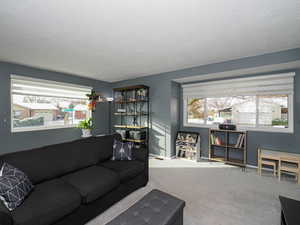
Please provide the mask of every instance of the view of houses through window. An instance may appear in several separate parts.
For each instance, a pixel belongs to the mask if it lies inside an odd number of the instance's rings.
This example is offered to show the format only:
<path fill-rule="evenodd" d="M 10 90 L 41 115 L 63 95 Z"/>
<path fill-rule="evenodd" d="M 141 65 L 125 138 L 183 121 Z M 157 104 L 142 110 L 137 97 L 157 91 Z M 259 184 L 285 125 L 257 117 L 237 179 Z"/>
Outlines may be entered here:
<path fill-rule="evenodd" d="M 190 124 L 201 124 L 210 125 L 227 123 L 225 124 L 235 124 L 239 126 L 252 127 L 261 127 L 288 128 L 288 95 L 267 95 L 263 96 L 244 96 L 205 98 L 187 98 L 187 122 Z"/>
<path fill-rule="evenodd" d="M 79 121 L 86 119 L 89 115 L 89 111 L 87 107 L 87 100 L 79 99 L 62 98 L 54 97 L 45 97 L 29 95 L 25 95 L 13 94 L 12 99 L 12 118 L 13 128 L 28 128 L 59 127 L 75 125 L 79 123 Z"/>

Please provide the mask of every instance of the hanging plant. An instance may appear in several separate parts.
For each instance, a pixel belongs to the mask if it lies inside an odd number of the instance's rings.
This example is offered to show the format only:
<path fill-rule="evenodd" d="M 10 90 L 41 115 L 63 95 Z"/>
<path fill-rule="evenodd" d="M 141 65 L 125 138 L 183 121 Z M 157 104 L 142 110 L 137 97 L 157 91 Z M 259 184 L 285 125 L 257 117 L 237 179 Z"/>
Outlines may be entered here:
<path fill-rule="evenodd" d="M 93 112 L 95 111 L 97 102 L 99 98 L 99 95 L 93 90 L 92 89 L 91 94 L 89 94 L 85 95 L 89 98 L 88 109 L 92 111 Z"/>
<path fill-rule="evenodd" d="M 85 95 L 89 98 L 88 109 L 92 111 L 93 112 L 95 111 L 97 102 L 106 102 L 107 100 L 106 98 L 101 95 L 103 94 L 97 93 L 93 90 L 92 89 L 91 94 L 89 94 Z"/>

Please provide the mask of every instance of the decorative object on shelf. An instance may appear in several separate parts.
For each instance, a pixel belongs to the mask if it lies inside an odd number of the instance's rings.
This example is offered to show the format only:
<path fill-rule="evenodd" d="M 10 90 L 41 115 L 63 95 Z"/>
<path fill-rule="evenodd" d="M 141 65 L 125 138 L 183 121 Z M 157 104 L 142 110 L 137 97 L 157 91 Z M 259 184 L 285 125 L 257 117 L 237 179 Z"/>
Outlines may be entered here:
<path fill-rule="evenodd" d="M 191 132 L 179 131 L 177 132 L 176 141 L 176 155 L 177 157 L 189 159 L 199 161 L 201 156 L 200 149 L 200 138 L 199 133 L 195 132 Z"/>
<path fill-rule="evenodd" d="M 116 110 L 118 111 L 116 112 L 121 113 L 126 113 L 126 109 L 120 108 Z"/>
<path fill-rule="evenodd" d="M 144 140 L 146 137 L 146 132 L 144 131 L 136 130 L 132 130 L 130 131 L 129 132 L 129 137 L 127 138 L 131 139 L 140 140 Z"/>
<path fill-rule="evenodd" d="M 232 124 L 219 124 L 219 129 L 224 130 L 236 130 L 236 125 Z"/>
<path fill-rule="evenodd" d="M 145 100 L 147 96 L 147 90 L 142 88 L 140 89 L 138 89 L 137 92 L 137 99 L 140 100 Z"/>
<path fill-rule="evenodd" d="M 87 96 L 89 99 L 88 108 L 93 112 L 94 112 L 96 108 L 96 104 L 99 102 L 112 102 L 113 100 L 113 98 L 109 97 L 105 97 L 100 93 L 96 93 L 94 89 L 93 91 L 92 89 L 91 94 L 87 94 Z"/>
<path fill-rule="evenodd" d="M 114 88 L 114 98 L 113 117 L 115 132 L 120 133 L 122 137 L 124 142 L 133 142 L 136 148 L 141 147 L 148 147 L 149 131 L 149 121 L 150 123 L 149 114 L 149 87 L 142 85 L 133 86 L 120 88 Z"/>
<path fill-rule="evenodd" d="M 79 122 L 78 129 L 79 127 L 82 131 L 82 137 L 84 138 L 92 136 L 91 134 L 92 126 L 93 128 L 92 123 L 92 119 L 90 118 Z"/>
<path fill-rule="evenodd" d="M 114 98 L 116 102 L 121 102 L 125 100 L 125 96 L 124 92 L 116 92 L 118 93 L 114 93 Z"/>
<path fill-rule="evenodd" d="M 117 129 L 119 130 L 115 130 L 115 132 L 120 134 L 122 138 L 122 139 L 126 139 L 127 134 L 126 136 L 126 130 Z"/>
<path fill-rule="evenodd" d="M 247 131 L 226 130 L 214 129 L 210 129 L 209 136 L 209 159 L 211 160 L 224 162 L 228 164 L 237 165 L 243 167 L 244 170 L 246 165 L 247 147 L 246 143 L 247 135 Z"/>

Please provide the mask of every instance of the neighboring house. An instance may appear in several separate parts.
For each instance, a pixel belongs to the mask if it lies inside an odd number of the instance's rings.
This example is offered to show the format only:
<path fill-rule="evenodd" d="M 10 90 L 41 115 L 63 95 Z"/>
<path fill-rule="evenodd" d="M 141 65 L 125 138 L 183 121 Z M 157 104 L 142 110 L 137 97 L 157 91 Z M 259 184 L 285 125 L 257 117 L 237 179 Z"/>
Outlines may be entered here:
<path fill-rule="evenodd" d="M 256 113 L 255 111 L 256 107 L 256 103 L 252 101 L 248 101 L 250 102 L 246 102 L 239 104 L 233 105 L 232 110 L 233 119 L 233 123 L 242 124 L 255 124 L 256 117 Z M 264 125 L 272 125 L 272 121 L 275 119 L 282 119 L 282 114 L 281 116 L 282 109 L 280 105 L 280 104 L 268 102 L 266 102 L 260 106 L 259 111 L 259 124 Z"/>
<path fill-rule="evenodd" d="M 288 120 L 288 108 L 281 108 L 281 119 L 284 120 Z"/>
<path fill-rule="evenodd" d="M 223 118 L 226 123 L 231 123 L 232 117 L 232 108 L 224 108 L 226 109 L 218 110 L 218 118 Z"/>
<path fill-rule="evenodd" d="M 26 118 L 35 117 L 42 117 L 46 120 L 52 120 L 56 118 L 58 114 L 58 108 L 56 107 L 51 104 L 45 103 L 27 103 L 20 102 L 13 104 L 13 114 L 15 119 L 17 119 L 21 120 Z"/>
<path fill-rule="evenodd" d="M 82 120 L 88 118 L 86 117 L 87 115 L 88 109 L 87 105 L 85 105 L 79 104 L 80 105 L 76 105 L 74 108 L 74 112 L 75 112 L 74 114 L 75 120 Z"/>

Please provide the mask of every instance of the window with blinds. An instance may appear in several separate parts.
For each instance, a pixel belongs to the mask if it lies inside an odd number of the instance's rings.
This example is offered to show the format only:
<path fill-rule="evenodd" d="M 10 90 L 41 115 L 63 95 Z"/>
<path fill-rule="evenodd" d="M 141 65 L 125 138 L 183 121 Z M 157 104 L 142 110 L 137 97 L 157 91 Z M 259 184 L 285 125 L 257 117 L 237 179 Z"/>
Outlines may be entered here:
<path fill-rule="evenodd" d="M 11 75 L 11 126 L 13 132 L 60 128 L 70 127 L 74 127 L 81 121 L 91 116 L 87 106 L 88 102 L 87 94 L 91 93 L 91 88 L 89 87 L 70 84 L 30 78 L 21 76 Z"/>
<path fill-rule="evenodd" d="M 193 84 L 183 85 L 184 117 L 184 126 L 216 127 L 220 124 L 233 124 L 237 125 L 239 129 L 243 129 L 269 131 L 293 132 L 293 109 L 294 79 L 295 73 L 286 73 L 282 74 L 259 76 L 218 81 L 204 82 Z"/>

